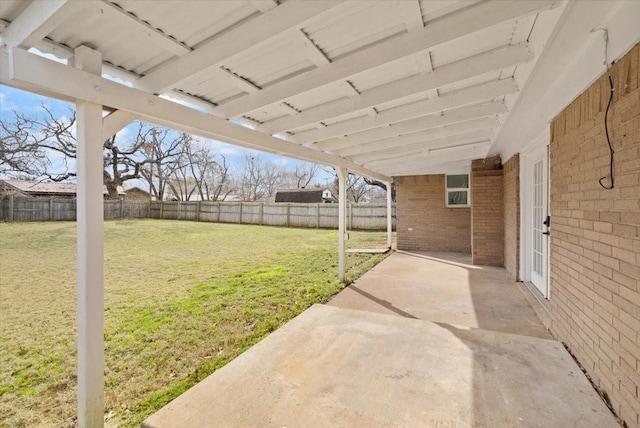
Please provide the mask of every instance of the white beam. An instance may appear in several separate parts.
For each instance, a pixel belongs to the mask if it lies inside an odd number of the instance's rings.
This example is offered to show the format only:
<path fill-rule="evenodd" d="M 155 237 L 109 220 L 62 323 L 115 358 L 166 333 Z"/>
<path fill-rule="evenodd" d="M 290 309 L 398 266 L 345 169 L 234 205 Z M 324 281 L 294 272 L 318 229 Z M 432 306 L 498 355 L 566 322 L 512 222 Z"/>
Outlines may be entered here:
<path fill-rule="evenodd" d="M 135 119 L 135 115 L 129 112 L 121 110 L 117 110 L 110 113 L 102 119 L 102 142 L 103 142 L 110 138 L 118 132 L 125 127 Z"/>
<path fill-rule="evenodd" d="M 76 104 L 77 118 L 77 274 L 78 288 L 77 292 L 78 354 L 77 380 L 78 390 L 78 426 L 82 428 L 102 427 L 104 423 L 104 301 L 103 208 L 103 173 L 102 106 L 79 99 Z M 77 48 L 74 60 L 76 67 L 98 76 L 101 71 L 101 54 L 82 45 Z"/>
<path fill-rule="evenodd" d="M 274 8 L 278 5 L 277 1 L 273 0 L 256 0 L 251 2 L 259 11 L 263 13 L 268 11 Z"/>
<path fill-rule="evenodd" d="M 387 225 L 387 248 L 390 249 L 392 248 L 392 183 L 391 181 L 385 182 L 386 190 Z"/>
<path fill-rule="evenodd" d="M 346 182 L 348 174 L 348 169 L 339 166 L 336 170 L 339 184 L 338 195 L 339 204 L 338 205 L 338 278 L 340 282 L 344 281 L 346 268 L 346 255 L 345 246 L 347 237 L 346 226 L 347 187 L 346 186 Z"/>
<path fill-rule="evenodd" d="M 321 66 L 326 65 L 331 63 L 328 57 L 322 51 L 310 38 L 307 33 L 305 33 L 302 29 L 297 32 L 297 37 L 308 59 L 312 62 L 317 66 Z"/>
<path fill-rule="evenodd" d="M 458 109 L 448 111 L 438 114 L 420 117 L 357 133 L 340 138 L 335 138 L 323 141 L 314 145 L 313 147 L 328 151 L 350 147 L 383 139 L 454 124 L 482 118 L 490 116 L 494 116 L 505 112 L 506 108 L 503 102 L 494 102 L 485 104 L 469 106 Z"/>
<path fill-rule="evenodd" d="M 416 31 L 422 29 L 424 26 L 419 0 L 402 0 L 397 2 L 399 9 L 400 13 L 406 24 L 408 32 Z"/>
<path fill-rule="evenodd" d="M 440 67 L 432 72 L 418 74 L 364 91 L 360 95 L 334 101 L 310 108 L 293 117 L 282 117 L 266 123 L 266 127 L 272 133 L 282 132 L 379 105 L 388 102 L 408 97 L 489 72 L 525 62 L 534 58 L 527 44 L 520 44 L 481 54 Z"/>
<path fill-rule="evenodd" d="M 388 172 L 392 171 L 395 173 L 415 170 L 420 167 L 431 166 L 435 166 L 441 163 L 455 162 L 474 159 L 482 157 L 488 148 L 490 143 L 486 142 L 470 143 L 465 147 L 452 153 L 434 152 L 430 152 L 427 150 L 417 151 L 408 156 L 386 160 L 378 160 L 367 163 Z"/>
<path fill-rule="evenodd" d="M 290 136 L 290 140 L 300 144 L 323 141 L 335 137 L 347 135 L 379 127 L 393 123 L 459 107 L 478 103 L 488 100 L 501 97 L 505 95 L 515 93 L 518 89 L 513 79 L 498 80 L 463 89 L 443 95 L 435 99 L 427 99 L 392 108 L 379 112 L 376 117 L 364 116 L 329 125 L 323 129 L 304 131 Z M 322 147 L 318 142 L 318 147 Z"/>
<path fill-rule="evenodd" d="M 295 77 L 269 87 L 258 93 L 245 96 L 228 102 L 217 108 L 222 117 L 235 117 L 341 80 L 346 80 L 353 76 L 397 60 L 432 48 L 463 36 L 515 18 L 537 12 L 552 5 L 554 1 L 523 0 L 516 2 L 508 2 L 492 0 L 472 6 L 461 12 L 438 20 L 420 30 L 404 34 L 353 54 L 333 63 Z"/>
<path fill-rule="evenodd" d="M 232 85 L 236 87 L 245 92 L 250 93 L 258 92 L 261 88 L 244 78 L 234 73 L 230 70 L 224 67 L 220 67 L 218 72 Z"/>
<path fill-rule="evenodd" d="M 12 47 L 19 46 L 30 48 L 43 39 L 52 31 L 56 28 L 73 13 L 85 6 L 82 2 L 63 0 L 50 0 L 46 1 L 33 1 L 17 16 L 3 33 L 0 39 L 0 45 Z"/>
<path fill-rule="evenodd" d="M 395 177 L 402 176 L 433 174 L 458 174 L 468 172 L 470 169 L 470 164 L 471 160 L 476 159 L 480 157 L 484 157 L 485 153 L 480 151 L 476 154 L 472 153 L 466 158 L 451 161 L 438 159 L 434 161 L 432 160 L 424 160 L 421 164 L 412 166 L 411 167 L 403 166 L 387 169 L 386 172 Z"/>
<path fill-rule="evenodd" d="M 82 0 L 91 10 L 103 16 L 103 19 L 120 24 L 123 28 L 126 26 L 129 31 L 134 30 L 135 32 L 134 38 L 147 41 L 177 56 L 181 56 L 191 52 L 190 48 L 155 28 L 110 2 L 98 0 Z"/>
<path fill-rule="evenodd" d="M 301 2 L 291 1 L 274 8 L 256 17 L 244 25 L 235 28 L 204 44 L 190 53 L 174 60 L 134 82 L 134 87 L 153 93 L 162 93 L 174 88 L 194 74 L 204 72 L 212 67 L 221 67 L 223 61 L 227 60 L 250 48 L 258 48 L 273 38 L 288 30 L 302 28 L 309 21 L 319 19 L 323 13 L 340 4 L 334 1 Z"/>
<path fill-rule="evenodd" d="M 326 165 L 347 167 L 353 172 L 382 181 L 388 180 L 388 177 L 354 164 L 346 159 L 278 139 L 266 134 L 233 124 L 225 120 L 164 99 L 58 63 L 20 49 L 0 48 L 0 83 L 38 93 L 44 92 L 55 96 L 82 99 L 134 114 L 137 119 L 200 136 L 240 146 Z"/>
<path fill-rule="evenodd" d="M 403 158 L 409 154 L 427 152 L 441 148 L 455 146 L 465 144 L 470 144 L 489 141 L 491 137 L 491 132 L 484 130 L 477 130 L 461 134 L 416 142 L 414 143 L 382 150 L 377 150 L 347 157 L 355 163 L 362 165 L 381 160 L 388 160 L 396 158 Z"/>
<path fill-rule="evenodd" d="M 410 144 L 420 143 L 438 139 L 451 137 L 469 132 L 482 131 L 490 132 L 499 125 L 498 121 L 494 118 L 482 118 L 469 121 L 427 130 L 398 136 L 390 137 L 376 141 L 333 150 L 332 153 L 342 156 L 350 156 L 382 150 L 401 148 Z"/>

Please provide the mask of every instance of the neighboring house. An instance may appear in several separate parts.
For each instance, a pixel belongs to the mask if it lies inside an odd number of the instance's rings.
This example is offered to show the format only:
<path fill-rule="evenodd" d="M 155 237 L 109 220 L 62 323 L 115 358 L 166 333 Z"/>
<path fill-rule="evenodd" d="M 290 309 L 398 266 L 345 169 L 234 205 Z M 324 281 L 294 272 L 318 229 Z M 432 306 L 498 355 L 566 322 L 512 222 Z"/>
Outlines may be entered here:
<path fill-rule="evenodd" d="M 301 188 L 297 189 L 286 189 L 280 190 L 276 193 L 275 200 L 276 203 L 329 203 L 336 202 L 336 199 L 328 188 Z"/>
<path fill-rule="evenodd" d="M 125 194 L 125 199 L 135 201 L 150 201 L 151 197 L 150 193 L 138 187 L 131 187 L 133 188 L 128 188 L 124 190 Z"/>
<path fill-rule="evenodd" d="M 69 198 L 75 198 L 77 192 L 75 183 L 55 182 L 41 182 L 30 180 L 1 180 L 3 193 L 12 193 L 18 196 L 29 197 L 46 197 Z"/>
<path fill-rule="evenodd" d="M 68 198 L 75 198 L 77 194 L 77 187 L 76 183 L 60 182 L 40 182 L 32 180 L 0 180 L 0 191 L 3 193 L 12 193 L 16 195 L 27 197 L 45 197 Z M 120 197 L 125 197 L 125 192 L 123 188 L 119 185 L 118 192 Z M 103 186 L 103 194 L 106 198 L 108 194 L 106 186 Z"/>

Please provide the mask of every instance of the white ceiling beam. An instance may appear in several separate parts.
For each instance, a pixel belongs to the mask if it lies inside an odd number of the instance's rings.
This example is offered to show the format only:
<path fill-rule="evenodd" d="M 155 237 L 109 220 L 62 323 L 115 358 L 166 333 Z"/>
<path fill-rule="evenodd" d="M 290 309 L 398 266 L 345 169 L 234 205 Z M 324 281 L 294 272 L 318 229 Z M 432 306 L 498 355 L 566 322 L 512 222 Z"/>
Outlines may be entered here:
<path fill-rule="evenodd" d="M 266 123 L 266 129 L 273 133 L 286 131 L 375 106 L 388 102 L 408 97 L 492 71 L 528 61 L 534 57 L 527 44 L 520 44 L 481 54 L 442 66 L 430 73 L 421 73 L 364 91 L 359 95 L 326 103 L 306 110 L 294 117 L 284 117 L 273 120 Z"/>
<path fill-rule="evenodd" d="M 381 111 L 374 117 L 364 116 L 329 125 L 323 129 L 304 131 L 290 136 L 290 140 L 300 144 L 308 144 L 375 128 L 404 120 L 423 116 L 463 106 L 475 104 L 517 92 L 518 88 L 512 78 L 485 83 L 442 95 L 436 99 L 426 99 Z"/>
<path fill-rule="evenodd" d="M 297 33 L 297 37 L 308 59 L 312 62 L 318 67 L 330 64 L 331 62 L 329 58 L 325 54 L 310 38 L 301 28 Z"/>
<path fill-rule="evenodd" d="M 405 156 L 394 159 L 382 159 L 364 163 L 365 165 L 387 171 L 391 170 L 402 171 L 407 171 L 418 166 L 435 165 L 442 163 L 464 160 L 470 160 L 482 157 L 488 148 L 490 143 L 486 141 L 480 141 L 476 142 L 467 142 L 461 147 L 452 148 L 449 153 L 435 151 L 430 153 L 428 149 L 414 152 L 409 156 Z"/>
<path fill-rule="evenodd" d="M 85 6 L 84 2 L 71 1 L 65 0 L 50 0 L 46 1 L 33 1 L 19 14 L 2 34 L 0 38 L 0 45 L 12 47 L 17 46 L 28 48 L 32 47 L 46 36 L 74 13 Z"/>
<path fill-rule="evenodd" d="M 382 181 L 389 181 L 388 177 L 357 165 L 343 158 L 278 139 L 264 133 L 233 124 L 228 121 L 164 99 L 156 96 L 53 61 L 17 48 L 10 49 L 3 46 L 0 50 L 0 83 L 37 93 L 53 94 L 64 99 L 79 99 L 131 113 L 138 119 L 203 137 L 257 150 L 336 167 L 344 167 L 353 172 Z"/>
<path fill-rule="evenodd" d="M 258 92 L 261 88 L 244 78 L 234 73 L 230 70 L 226 68 L 222 67 L 218 69 L 221 76 L 228 81 L 231 85 L 236 87 L 239 89 L 248 93 L 253 93 Z"/>
<path fill-rule="evenodd" d="M 269 87 L 255 94 L 251 94 L 228 102 L 217 108 L 223 117 L 235 117 L 341 80 L 345 80 L 353 76 L 402 58 L 421 52 L 479 30 L 553 6 L 554 0 L 523 0 L 516 2 L 508 2 L 492 0 L 475 5 L 460 12 L 436 21 L 420 30 L 404 34 L 353 54 L 333 63 L 305 73 Z"/>
<path fill-rule="evenodd" d="M 506 108 L 503 102 L 494 102 L 485 104 L 469 106 L 433 115 L 425 116 L 365 131 L 340 138 L 328 139 L 312 146 L 315 148 L 331 151 L 337 149 L 350 147 L 372 142 L 383 139 L 454 124 L 458 123 L 500 114 L 505 112 Z"/>
<path fill-rule="evenodd" d="M 402 0 L 397 2 L 399 9 L 400 14 L 405 22 L 408 31 L 410 32 L 422 29 L 424 26 L 419 0 Z"/>
<path fill-rule="evenodd" d="M 257 0 L 251 2 L 260 12 L 265 13 L 279 5 L 278 4 L 277 1 L 273 0 Z"/>
<path fill-rule="evenodd" d="M 188 54 L 173 60 L 135 82 L 133 87 L 152 93 L 162 93 L 179 86 L 183 82 L 195 74 L 203 72 L 212 67 L 219 67 L 223 65 L 223 61 L 227 60 L 250 48 L 257 48 L 263 45 L 268 41 L 286 31 L 293 29 L 300 29 L 310 21 L 320 19 L 324 13 L 341 3 L 334 1 L 304 2 L 289 1 L 260 15 L 241 26 L 235 28 L 205 43 L 197 49 Z"/>
<path fill-rule="evenodd" d="M 73 50 L 66 46 L 45 38 L 35 44 L 34 48 L 43 53 L 53 55 L 61 59 L 71 59 L 74 55 Z M 170 91 L 164 94 L 169 98 L 173 99 L 196 106 L 210 113 L 211 113 L 215 104 L 185 93 L 177 91 Z M 103 63 L 103 73 L 115 78 L 121 79 L 125 81 L 134 81 L 140 78 L 140 76 L 132 72 L 107 63 Z M 0 34 L 8 27 L 10 23 L 0 19 Z"/>
<path fill-rule="evenodd" d="M 448 169 L 447 166 L 465 164 L 467 165 L 467 171 L 470 171 L 470 161 L 486 157 L 487 148 L 487 144 L 479 144 L 474 147 L 451 154 L 445 158 L 435 153 L 426 153 L 416 154 L 413 161 L 409 162 L 394 162 L 388 163 L 384 162 L 374 163 L 387 174 L 392 176 L 433 174 Z"/>
<path fill-rule="evenodd" d="M 134 120 L 135 120 L 135 115 L 129 112 L 120 110 L 116 110 L 103 117 L 102 141 L 105 141 L 110 138 Z"/>
<path fill-rule="evenodd" d="M 394 140 L 390 140 L 385 144 L 372 143 L 370 148 L 366 150 L 362 147 L 357 151 L 353 148 L 345 154 L 339 154 L 339 156 L 346 157 L 355 162 L 359 163 L 379 157 L 386 154 L 399 152 L 418 147 L 431 147 L 442 146 L 455 142 L 464 135 L 476 139 L 473 141 L 486 140 L 491 138 L 491 128 L 484 128 L 468 126 L 455 128 L 438 132 L 409 134 L 405 136 L 396 137 Z"/>
<path fill-rule="evenodd" d="M 127 26 L 127 29 L 136 31 L 133 37 L 147 41 L 177 56 L 182 56 L 192 51 L 191 49 L 182 43 L 159 30 L 144 22 L 138 18 L 112 3 L 98 0 L 83 0 L 91 10 L 102 15 L 105 20 L 118 23 L 123 27 Z"/>

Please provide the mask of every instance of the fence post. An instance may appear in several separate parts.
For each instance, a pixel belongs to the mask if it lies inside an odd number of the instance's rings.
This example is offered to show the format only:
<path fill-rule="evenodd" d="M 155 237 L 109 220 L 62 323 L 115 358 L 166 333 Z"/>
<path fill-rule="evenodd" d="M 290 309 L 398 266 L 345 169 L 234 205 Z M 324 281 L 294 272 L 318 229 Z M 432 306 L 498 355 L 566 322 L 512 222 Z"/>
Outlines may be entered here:
<path fill-rule="evenodd" d="M 14 194 L 10 194 L 9 197 L 8 216 L 8 221 L 12 222 L 14 219 Z"/>
<path fill-rule="evenodd" d="M 151 218 L 151 207 L 152 203 L 150 199 L 147 206 L 147 218 Z"/>
<path fill-rule="evenodd" d="M 200 222 L 201 203 L 203 201 L 198 201 L 197 204 L 196 221 Z"/>
<path fill-rule="evenodd" d="M 121 197 L 120 202 L 120 218 L 123 219 L 125 218 L 124 211 L 124 199 L 125 198 Z"/>
<path fill-rule="evenodd" d="M 163 202 L 161 199 L 160 204 L 160 210 L 159 219 L 163 219 Z"/>
<path fill-rule="evenodd" d="M 176 219 L 179 220 L 180 220 L 181 207 L 182 201 L 177 201 L 176 215 Z"/>
<path fill-rule="evenodd" d="M 263 225 L 263 219 L 264 207 L 264 203 L 262 202 L 260 203 L 259 220 L 259 224 L 262 225 Z"/>
<path fill-rule="evenodd" d="M 286 226 L 289 227 L 290 227 L 290 207 L 291 207 L 290 203 L 287 203 L 286 221 Z"/>
<path fill-rule="evenodd" d="M 53 199 L 54 198 L 50 198 L 49 201 L 49 221 L 53 221 L 54 219 Z"/>
<path fill-rule="evenodd" d="M 243 208 L 244 202 L 240 202 L 239 220 L 239 224 L 242 224 Z"/>
<path fill-rule="evenodd" d="M 220 214 L 221 210 L 221 202 L 218 202 L 217 221 L 217 223 L 220 223 L 221 213 Z"/>
<path fill-rule="evenodd" d="M 353 203 L 349 203 L 348 208 L 349 206 L 349 222 L 348 229 L 353 229 Z"/>
<path fill-rule="evenodd" d="M 320 209 L 321 203 L 317 203 L 316 208 L 316 228 L 320 229 Z"/>

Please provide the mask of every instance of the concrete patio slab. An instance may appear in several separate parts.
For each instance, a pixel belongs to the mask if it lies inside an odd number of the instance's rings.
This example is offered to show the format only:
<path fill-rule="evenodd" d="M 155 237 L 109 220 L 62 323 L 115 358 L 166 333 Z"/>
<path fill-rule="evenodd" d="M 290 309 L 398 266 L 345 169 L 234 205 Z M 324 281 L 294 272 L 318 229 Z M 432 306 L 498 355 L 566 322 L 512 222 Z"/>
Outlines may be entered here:
<path fill-rule="evenodd" d="M 426 253 L 395 252 L 331 300 L 328 304 L 334 306 L 388 314 L 464 326 L 551 339 L 551 337 L 518 287 L 509 277 L 504 268 L 471 265 L 471 255 L 455 253 Z"/>
<path fill-rule="evenodd" d="M 143 422 L 146 428 L 182 427 L 408 427 L 556 427 L 613 428 L 618 426 L 613 417 L 561 344 L 555 341 L 479 329 L 462 328 L 403 317 L 319 305 L 315 305 Z"/>

